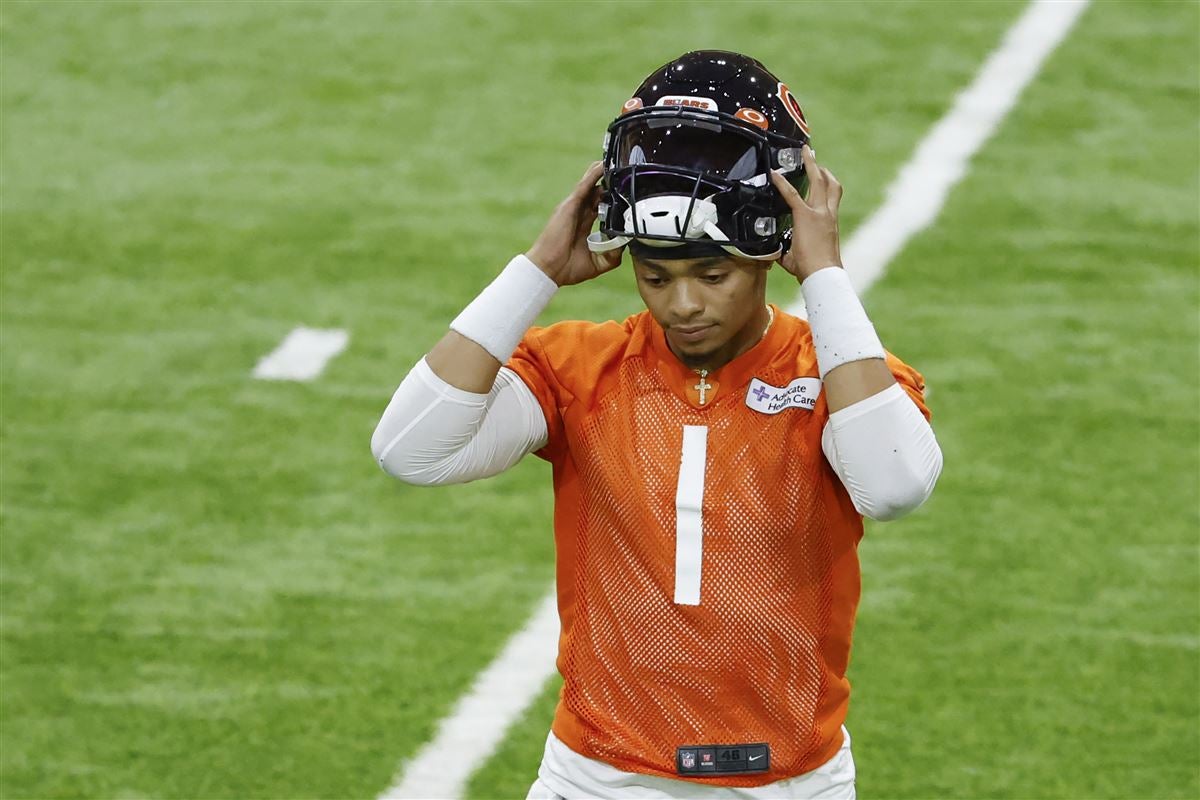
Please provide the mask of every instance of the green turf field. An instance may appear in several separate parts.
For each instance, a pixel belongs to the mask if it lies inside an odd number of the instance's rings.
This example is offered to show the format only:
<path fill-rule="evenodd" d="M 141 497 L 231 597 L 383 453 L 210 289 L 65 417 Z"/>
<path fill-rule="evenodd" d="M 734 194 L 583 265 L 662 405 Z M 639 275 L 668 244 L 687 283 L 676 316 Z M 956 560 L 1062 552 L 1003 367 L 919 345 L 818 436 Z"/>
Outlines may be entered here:
<path fill-rule="evenodd" d="M 372 462 L 368 438 L 396 383 L 489 277 L 536 236 L 544 217 L 598 152 L 603 129 L 644 73 L 684 50 L 713 46 L 747 51 L 781 74 L 805 104 L 820 156 L 845 185 L 843 233 L 878 205 L 889 180 L 1023 8 L 1013 3 L 163 3 L 4 2 L 0 7 L 0 349 L 0 797 L 334 798 L 376 796 L 547 591 L 552 577 L 549 469 L 535 459 L 492 481 L 437 490 L 400 487 Z M 936 225 L 910 244 L 866 301 L 886 345 L 924 372 L 947 466 L 932 502 L 910 518 L 868 529 L 850 721 L 863 798 L 1194 798 L 1200 796 L 1200 225 L 1200 4 L 1095 2 L 981 154 Z M 350 330 L 351 346 L 311 385 L 253 381 L 253 364 L 299 324 Z M 477 798 L 521 797 L 533 778 L 553 703 L 552 685 L 470 784 Z M 545 317 L 620 318 L 639 307 L 627 270 L 559 295 Z M 788 304 L 796 287 L 776 274 L 772 299 Z"/>

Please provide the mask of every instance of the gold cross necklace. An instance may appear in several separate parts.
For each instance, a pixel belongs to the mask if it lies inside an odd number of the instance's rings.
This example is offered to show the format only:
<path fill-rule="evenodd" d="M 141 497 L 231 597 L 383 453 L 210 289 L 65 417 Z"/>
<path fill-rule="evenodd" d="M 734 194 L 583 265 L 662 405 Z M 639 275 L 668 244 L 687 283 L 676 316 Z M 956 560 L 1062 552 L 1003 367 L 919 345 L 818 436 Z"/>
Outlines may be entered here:
<path fill-rule="evenodd" d="M 707 383 L 706 378 L 709 373 L 709 369 L 693 369 L 699 376 L 699 381 L 697 385 L 693 387 L 699 394 L 699 404 L 703 406 L 706 402 L 706 392 L 714 387 L 711 384 Z M 768 305 L 768 321 L 759 339 L 760 342 L 769 330 L 774 319 L 774 312 L 772 307 Z"/>

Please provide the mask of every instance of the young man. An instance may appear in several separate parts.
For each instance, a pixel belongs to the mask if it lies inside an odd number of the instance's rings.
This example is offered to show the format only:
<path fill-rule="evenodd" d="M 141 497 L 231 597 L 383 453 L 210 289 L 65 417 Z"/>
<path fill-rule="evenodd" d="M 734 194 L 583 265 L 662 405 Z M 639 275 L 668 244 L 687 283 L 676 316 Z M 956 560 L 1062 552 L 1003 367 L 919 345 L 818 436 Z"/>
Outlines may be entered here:
<path fill-rule="evenodd" d="M 844 722 L 850 690 L 845 675 L 859 590 L 858 545 L 864 516 L 892 520 L 926 500 L 941 470 L 941 454 L 927 420 L 921 375 L 884 350 L 841 265 L 836 215 L 843 189 L 808 147 L 808 127 L 791 91 L 757 61 L 734 53 L 701 51 L 686 54 L 652 73 L 626 104 L 606 136 L 604 161 L 591 165 L 526 254 L 513 259 L 400 384 L 375 433 L 371 449 L 388 474 L 417 485 L 454 483 L 494 475 L 532 452 L 553 464 L 562 693 L 532 797 L 854 797 L 854 767 Z M 618 266 L 626 246 L 646 310 L 620 323 L 562 322 L 543 329 L 528 328 L 559 287 L 581 283 Z M 808 322 L 766 304 L 766 275 L 774 262 L 799 279 L 807 302 Z"/>

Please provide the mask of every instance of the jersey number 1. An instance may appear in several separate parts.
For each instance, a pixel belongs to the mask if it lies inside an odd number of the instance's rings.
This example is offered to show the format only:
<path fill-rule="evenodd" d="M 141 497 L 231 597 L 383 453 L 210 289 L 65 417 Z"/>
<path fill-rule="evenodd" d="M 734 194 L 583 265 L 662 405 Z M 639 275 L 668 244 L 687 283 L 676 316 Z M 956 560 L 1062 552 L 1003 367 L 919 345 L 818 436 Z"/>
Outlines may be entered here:
<path fill-rule="evenodd" d="M 675 507 L 676 517 L 675 589 L 674 603 L 684 605 L 699 605 L 703 546 L 702 518 L 708 427 L 684 425 Z"/>

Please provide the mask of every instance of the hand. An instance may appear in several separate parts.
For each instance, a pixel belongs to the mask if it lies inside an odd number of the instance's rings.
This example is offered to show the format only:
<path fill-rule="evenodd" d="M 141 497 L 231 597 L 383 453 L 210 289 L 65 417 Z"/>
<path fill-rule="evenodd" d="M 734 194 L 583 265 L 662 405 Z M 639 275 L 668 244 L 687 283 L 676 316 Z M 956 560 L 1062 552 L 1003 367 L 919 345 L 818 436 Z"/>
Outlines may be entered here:
<path fill-rule="evenodd" d="M 592 253 L 587 246 L 586 239 L 597 217 L 601 191 L 596 184 L 603 172 L 602 162 L 595 162 L 590 166 L 574 189 L 556 208 L 542 232 L 525 255 L 560 286 L 576 284 L 593 278 L 618 266 L 621 261 L 623 248 L 603 253 Z"/>
<path fill-rule="evenodd" d="M 777 172 L 772 169 L 770 178 L 791 210 L 793 221 L 792 241 L 789 249 L 779 261 L 784 269 L 802 281 L 816 271 L 829 266 L 841 266 L 837 213 L 843 191 L 841 186 L 829 170 L 817 164 L 812 150 L 806 144 L 802 150 L 802 158 L 809 181 L 809 191 L 807 200 Z"/>

